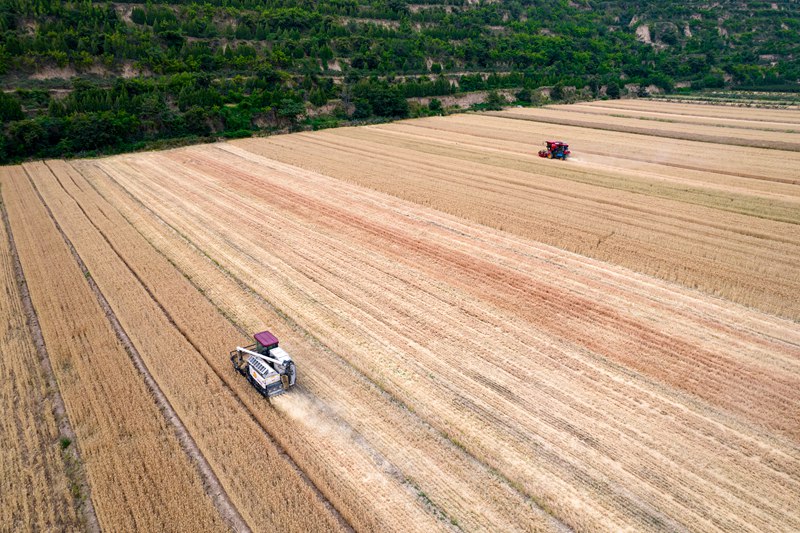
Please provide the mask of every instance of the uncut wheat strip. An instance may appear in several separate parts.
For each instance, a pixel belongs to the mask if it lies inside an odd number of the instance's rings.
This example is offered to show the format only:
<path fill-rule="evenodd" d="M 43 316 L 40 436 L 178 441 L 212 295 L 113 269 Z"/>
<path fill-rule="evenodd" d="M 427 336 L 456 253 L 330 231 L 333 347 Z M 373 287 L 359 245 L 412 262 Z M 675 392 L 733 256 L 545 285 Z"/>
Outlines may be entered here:
<path fill-rule="evenodd" d="M 500 141 L 462 134 L 441 135 L 405 124 L 394 124 L 391 128 L 379 126 L 369 126 L 361 129 L 371 131 L 373 140 L 381 134 L 406 139 L 414 143 L 414 148 L 425 153 L 448 153 L 468 161 L 497 161 L 495 165 L 505 168 L 520 170 L 537 174 L 626 189 L 632 184 L 639 185 L 632 190 L 640 193 L 678 198 L 695 203 L 702 203 L 703 197 L 697 198 L 699 191 L 708 195 L 715 193 L 729 201 L 731 197 L 742 197 L 758 200 L 771 200 L 795 204 L 800 200 L 800 188 L 794 185 L 773 181 L 757 180 L 722 174 L 616 158 L 612 156 L 581 154 L 570 159 L 566 166 L 539 157 L 531 143 L 525 142 Z M 383 144 L 397 144 L 389 137 L 384 137 Z"/>
<path fill-rule="evenodd" d="M 766 151 L 761 149 L 674 139 L 661 138 L 656 142 L 648 142 L 648 137 L 629 133 L 605 131 L 600 136 L 595 129 L 574 126 L 545 124 L 532 121 L 518 120 L 486 115 L 474 116 L 453 115 L 440 120 L 420 119 L 413 122 L 414 126 L 443 131 L 451 131 L 504 140 L 516 140 L 529 137 L 534 145 L 539 145 L 544 139 L 556 136 L 567 139 L 574 154 L 588 153 L 636 159 L 681 167 L 690 167 L 748 177 L 754 176 L 765 179 L 780 179 L 794 182 L 798 178 L 791 165 L 800 162 L 800 153 L 784 151 Z"/>
<path fill-rule="evenodd" d="M 0 505 L 0 523 L 14 531 L 52 530 L 57 528 L 67 531 L 79 531 L 81 522 L 71 492 L 71 481 L 67 473 L 69 456 L 61 453 L 59 446 L 59 433 L 54 413 L 54 405 L 34 343 L 27 326 L 11 252 L 4 216 L 0 224 L 0 292 L 6 296 L 0 299 L 0 323 L 5 324 L 0 333 L 0 375 L 2 379 L 0 390 L 0 410 L 3 414 L 0 424 L 0 439 L 5 444 L 0 451 L 0 491 L 3 495 Z"/>
<path fill-rule="evenodd" d="M 696 253 L 696 242 L 690 247 L 677 245 L 691 234 L 682 229 L 672 233 L 672 239 L 663 240 L 663 228 L 656 228 L 652 236 L 637 234 L 636 241 L 646 238 L 653 248 L 651 265 L 642 264 L 647 255 L 638 242 L 627 251 L 620 249 L 619 238 L 628 238 L 624 234 L 644 223 L 641 216 L 630 218 L 631 224 L 608 226 L 608 207 L 602 206 L 593 214 L 590 208 L 580 220 L 591 222 L 582 228 L 574 224 L 575 214 L 582 210 L 561 200 L 553 202 L 551 212 L 544 217 L 534 215 L 546 205 L 539 196 L 535 203 L 526 202 L 522 204 L 505 192 L 498 196 L 487 196 L 485 188 L 469 187 L 471 174 L 465 174 L 458 187 L 460 199 L 452 194 L 453 187 L 446 186 L 430 189 L 443 180 L 433 175 L 420 178 L 428 170 L 424 168 L 410 172 L 408 166 L 399 166 L 394 177 L 387 180 L 371 177 L 380 169 L 384 172 L 393 167 L 383 160 L 379 165 L 370 163 L 361 171 L 357 163 L 335 168 L 327 162 L 343 156 L 341 146 L 335 151 L 322 151 L 318 148 L 307 151 L 293 146 L 278 154 L 281 159 L 292 161 L 296 157 L 308 156 L 307 161 L 326 161 L 324 171 L 351 181 L 355 180 L 424 204 L 432 202 L 447 211 L 519 233 L 562 246 L 567 245 L 570 249 L 617 262 L 671 279 L 674 268 L 664 272 L 653 269 L 661 267 L 665 258 L 669 258 L 676 266 L 695 263 L 705 257 L 720 255 L 719 240 L 710 241 L 700 256 Z M 740 280 L 734 283 L 722 283 L 720 277 L 723 271 L 752 261 L 761 254 L 770 252 L 770 248 L 743 249 L 735 262 L 726 257 L 714 262 L 713 267 L 677 279 L 697 283 L 699 278 L 709 277 L 702 272 L 715 272 L 710 279 L 711 289 L 736 298 L 726 287 L 758 282 L 759 287 L 751 290 L 738 289 L 763 301 L 758 306 L 768 309 L 776 308 L 771 302 L 764 303 L 763 290 L 770 291 L 784 283 L 786 272 L 776 272 L 774 284 L 761 283 L 761 272 L 758 277 L 736 275 Z M 615 234 L 612 249 L 607 242 L 598 250 L 601 237 Z M 565 240 L 564 229 L 574 227 L 572 242 Z M 772 268 L 773 261 L 755 263 L 757 269 Z M 260 145 L 245 145 L 249 149 L 261 154 Z M 790 307 L 795 299 L 781 297 Z M 665 253 L 664 245 L 674 248 L 669 254 Z M 676 247 L 687 250 L 686 254 L 679 254 Z M 597 227 L 604 225 L 609 229 L 598 231 Z M 277 151 L 270 148 L 269 153 L 275 157 Z M 499 205 L 512 205 L 512 211 Z M 754 303 L 746 298 L 739 301 Z M 704 281 L 701 286 L 708 287 Z M 560 219 L 556 224 L 554 218 Z"/>
<path fill-rule="evenodd" d="M 209 254 L 218 259 L 225 256 L 236 257 L 236 261 L 235 266 L 240 266 L 245 263 L 249 263 L 250 261 L 246 256 L 248 253 L 238 249 L 231 252 L 221 252 L 213 251 Z M 599 510 L 595 516 L 588 524 L 594 524 L 595 529 L 600 523 L 609 523 L 609 511 L 604 511 Z M 254 279 L 248 279 L 248 282 L 256 286 L 261 287 L 264 282 L 256 278 Z M 554 497 L 550 503 L 557 508 L 558 506 L 563 505 L 559 499 Z M 329 337 L 334 338 L 340 334 L 332 331 L 330 336 L 325 336 L 325 339 Z M 263 294 L 271 295 L 276 291 L 267 289 Z M 280 286 L 279 291 L 284 291 L 288 289 L 285 286 Z M 538 484 L 542 483 L 542 479 L 534 478 Z M 574 519 L 576 520 L 589 520 L 585 518 L 579 517 Z M 186 205 L 186 209 L 191 210 L 191 206 Z M 565 486 L 563 490 L 572 490 L 574 489 L 569 489 Z M 204 224 L 204 228 L 208 228 L 208 224 Z M 493 446 L 494 450 L 497 451 L 497 446 Z M 565 513 L 569 516 L 569 510 Z M 344 340 L 349 342 L 349 338 Z M 621 524 L 626 522 L 617 522 Z M 152 175 L 149 171 L 148 175 Z M 586 526 L 590 528 L 592 526 Z M 263 277 L 263 275 L 258 276 Z M 476 427 L 480 426 L 472 426 Z"/>
<path fill-rule="evenodd" d="M 52 161 L 47 164 L 56 176 L 40 175 L 37 184 L 48 202 L 60 205 L 57 217 L 86 262 L 101 289 L 106 288 L 107 298 L 176 411 L 198 443 L 212 468 L 218 473 L 253 528 L 261 528 L 267 511 L 272 525 L 288 530 L 335 529 L 335 523 L 285 459 L 218 378 L 206 365 L 202 357 L 175 327 L 138 279 L 139 273 L 130 269 L 145 263 L 147 269 L 169 280 L 171 266 L 154 262 L 146 246 L 121 219 L 113 219 L 113 211 L 102 205 L 95 205 L 84 191 L 87 187 L 67 163 Z M 167 289 L 181 299 L 189 299 L 184 284 L 178 283 L 167 284 Z M 240 474 L 253 469 L 262 472 L 281 472 L 264 479 Z M 230 443 L 239 441 L 248 443 L 235 454 L 229 452 Z M 181 354 L 176 358 L 164 358 L 164 353 Z M 236 528 L 247 528 L 239 517 Z M 220 505 L 226 507 L 231 503 L 223 501 Z"/>
<path fill-rule="evenodd" d="M 222 524 L 193 469 L 123 348 L 66 244 L 38 198 L 22 167 L 13 167 L 4 183 L 4 195 L 14 237 L 56 377 L 84 462 L 95 508 L 101 527 L 116 529 L 160 529 L 171 527 L 222 529 Z"/>
<path fill-rule="evenodd" d="M 423 512 L 419 501 L 394 478 L 391 466 L 383 464 L 379 455 L 357 447 L 348 446 L 349 434 L 322 434 L 314 428 L 300 426 L 290 427 L 252 389 L 246 382 L 230 372 L 230 363 L 219 358 L 219 353 L 230 351 L 230 347 L 241 343 L 241 334 L 230 326 L 226 327 L 219 323 L 199 323 L 204 315 L 200 310 L 209 303 L 204 300 L 185 306 L 183 312 L 174 305 L 185 302 L 186 296 L 178 302 L 169 298 L 169 293 L 159 299 L 170 311 L 176 321 L 186 320 L 182 325 L 185 332 L 205 354 L 207 360 L 220 373 L 230 377 L 231 385 L 237 388 L 250 409 L 293 456 L 298 463 L 305 466 L 306 472 L 346 511 L 351 515 L 349 519 L 363 529 L 381 529 L 390 524 L 410 530 L 437 528 L 436 521 Z M 369 495 L 362 492 L 358 483 L 365 475 L 379 481 Z M 215 331 L 214 336 L 201 340 L 206 331 Z M 159 286 L 155 279 L 151 279 L 155 292 Z M 353 479 L 350 472 L 359 474 Z M 215 314 L 217 321 L 222 318 Z"/>
<path fill-rule="evenodd" d="M 665 123 L 607 116 L 599 120 L 588 119 L 576 114 L 547 108 L 518 110 L 520 109 L 491 112 L 485 112 L 490 116 L 558 125 L 566 125 L 590 128 L 596 130 L 621 132 L 650 137 L 678 139 L 709 143 L 708 150 L 712 151 L 717 144 L 735 146 L 741 146 L 784 151 L 800 151 L 800 135 L 791 133 L 730 128 L 722 129 L 711 126 L 691 125 L 676 125 Z"/>
<path fill-rule="evenodd" d="M 628 99 L 616 101 L 601 101 L 589 103 L 584 105 L 615 109 L 630 110 L 661 111 L 673 114 L 714 118 L 731 118 L 749 121 L 769 121 L 794 125 L 800 124 L 800 111 L 788 109 L 772 109 L 736 107 L 707 104 L 669 102 L 661 100 L 655 101 Z"/>
<path fill-rule="evenodd" d="M 303 371 L 303 384 L 328 407 L 351 424 L 367 439 L 382 446 L 378 449 L 396 464 L 403 464 L 403 470 L 432 501 L 463 528 L 489 530 L 550 529 L 550 521 L 506 485 L 499 484 L 496 478 L 408 411 L 378 392 L 377 388 L 354 375 L 352 368 L 322 352 L 295 330 L 285 327 L 277 314 L 264 308 L 259 299 L 240 285 L 173 231 L 165 232 L 163 223 L 141 205 L 133 203 L 130 198 L 99 177 L 93 183 L 118 207 L 123 207 L 125 216 L 161 251 L 197 284 L 206 295 L 247 331 L 253 331 L 264 324 L 276 324 L 273 331 L 292 348 L 293 355 L 305 362 L 304 367 L 312 369 L 314 374 Z M 314 379 L 317 372 L 326 379 Z M 81 172 L 90 173 L 85 167 Z"/>
<path fill-rule="evenodd" d="M 549 109 L 554 109 L 593 116 L 610 116 L 649 121 L 655 121 L 679 124 L 710 126 L 725 128 L 731 127 L 740 129 L 778 132 L 795 133 L 800 123 L 755 121 L 743 119 L 716 117 L 707 117 L 677 114 L 668 112 L 666 110 L 658 111 L 633 110 L 585 104 L 572 104 L 568 106 L 545 106 Z"/>

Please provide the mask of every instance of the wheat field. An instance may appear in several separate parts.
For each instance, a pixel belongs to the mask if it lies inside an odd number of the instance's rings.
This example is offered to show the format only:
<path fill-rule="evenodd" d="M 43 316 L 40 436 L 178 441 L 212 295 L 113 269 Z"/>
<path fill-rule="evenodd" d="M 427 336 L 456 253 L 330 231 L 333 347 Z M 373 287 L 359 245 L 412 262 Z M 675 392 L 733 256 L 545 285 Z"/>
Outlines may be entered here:
<path fill-rule="evenodd" d="M 750 130 L 766 143 L 796 118 L 776 110 L 735 109 L 727 115 L 716 107 L 632 101 L 425 119 L 67 162 L 53 160 L 0 169 L 0 190 L 59 388 L 73 426 L 100 525 L 107 529 L 162 528 L 394 531 L 783 531 L 800 529 L 800 312 L 798 152 L 741 145 Z M 287 394 L 267 402 L 231 368 L 227 353 L 264 328 L 273 331 L 298 364 L 299 384 Z M 158 386 L 208 466 L 199 469 L 140 376 L 142 372 Z M 566 162 L 538 159 L 538 144 L 554 136 L 570 142 L 574 158 Z M 113 487 L 107 480 L 133 466 L 112 461 L 122 448 L 146 477 Z M 138 413 L 125 419 L 125 440 L 106 427 L 122 405 Z M 137 368 L 113 325 L 117 323 L 142 362 Z M 601 120 L 619 132 L 574 125 Z M 563 125 L 535 119 L 555 116 Z M 716 144 L 703 140 L 720 130 Z M 169 477 L 160 469 L 169 456 Z M 191 517 L 178 509 L 194 505 Z"/>
<path fill-rule="evenodd" d="M 2 192 L 11 228 L 58 386 L 79 446 L 100 528 L 114 530 L 163 530 L 168 528 L 222 530 L 222 523 L 204 491 L 199 478 L 158 409 L 106 318 L 100 305 L 91 292 L 87 280 L 36 194 L 25 169 L 2 168 Z M 41 163 L 29 166 L 32 174 L 41 172 Z"/>
<path fill-rule="evenodd" d="M 0 388 L 0 410 L 3 414 L 0 427 L 0 440 L 4 443 L 0 452 L 0 522 L 8 529 L 18 531 L 53 530 L 76 531 L 81 527 L 81 518 L 76 509 L 72 490 L 79 498 L 77 481 L 69 478 L 68 469 L 72 466 L 67 456 L 62 454 L 52 392 L 40 364 L 34 341 L 28 329 L 4 218 L 0 223 L 0 291 L 4 296 L 0 301 L 0 323 L 4 326 L 0 335 L 0 374 L 2 381 Z"/>

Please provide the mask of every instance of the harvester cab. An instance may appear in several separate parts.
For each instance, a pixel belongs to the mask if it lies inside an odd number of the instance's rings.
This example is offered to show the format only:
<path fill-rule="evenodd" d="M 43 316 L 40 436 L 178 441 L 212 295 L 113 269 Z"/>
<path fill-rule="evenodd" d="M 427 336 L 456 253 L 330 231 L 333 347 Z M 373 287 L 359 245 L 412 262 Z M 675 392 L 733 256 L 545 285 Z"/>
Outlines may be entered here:
<path fill-rule="evenodd" d="M 571 153 L 569 149 L 569 145 L 561 141 L 546 141 L 545 144 L 546 149 L 539 151 L 538 156 L 545 158 L 566 160 Z"/>
<path fill-rule="evenodd" d="M 247 378 L 250 383 L 265 397 L 278 396 L 296 384 L 296 369 L 293 361 L 287 352 L 278 346 L 278 340 L 269 330 L 254 334 L 255 344 L 245 347 L 238 347 L 229 354 L 235 370 Z"/>

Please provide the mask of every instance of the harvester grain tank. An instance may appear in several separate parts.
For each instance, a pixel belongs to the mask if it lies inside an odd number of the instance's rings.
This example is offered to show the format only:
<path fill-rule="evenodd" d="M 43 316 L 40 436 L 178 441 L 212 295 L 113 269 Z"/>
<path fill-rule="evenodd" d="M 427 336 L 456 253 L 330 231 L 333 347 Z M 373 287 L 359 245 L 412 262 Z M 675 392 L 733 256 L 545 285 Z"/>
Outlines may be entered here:
<path fill-rule="evenodd" d="M 538 151 L 540 157 L 552 159 L 560 159 L 565 161 L 570 154 L 569 145 L 561 141 L 546 141 L 545 144 L 546 149 Z"/>
<path fill-rule="evenodd" d="M 275 336 L 267 330 L 254 335 L 255 344 L 245 347 L 238 347 L 229 354 L 235 370 L 247 378 L 250 383 L 265 397 L 273 397 L 283 393 L 296 384 L 296 368 L 293 361 L 287 352 L 278 346 L 279 342 Z"/>

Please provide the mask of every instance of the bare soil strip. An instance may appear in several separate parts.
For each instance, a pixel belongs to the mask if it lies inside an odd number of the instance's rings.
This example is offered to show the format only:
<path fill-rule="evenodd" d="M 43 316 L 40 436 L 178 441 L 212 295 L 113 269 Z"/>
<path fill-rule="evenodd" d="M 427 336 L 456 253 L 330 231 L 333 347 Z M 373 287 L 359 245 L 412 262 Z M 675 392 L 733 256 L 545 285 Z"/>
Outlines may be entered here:
<path fill-rule="evenodd" d="M 3 195 L 19 256 L 66 410 L 77 437 L 100 527 L 106 529 L 137 529 L 160 530 L 171 528 L 223 530 L 223 524 L 204 492 L 198 476 L 162 417 L 153 399 L 107 320 L 89 285 L 21 167 L 5 167 L 3 171 Z"/>

